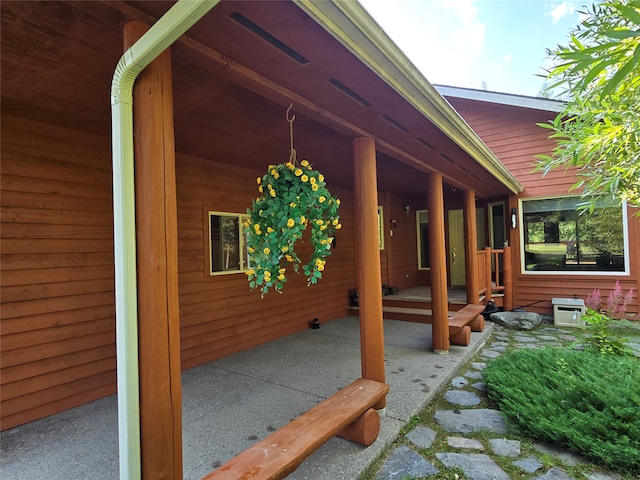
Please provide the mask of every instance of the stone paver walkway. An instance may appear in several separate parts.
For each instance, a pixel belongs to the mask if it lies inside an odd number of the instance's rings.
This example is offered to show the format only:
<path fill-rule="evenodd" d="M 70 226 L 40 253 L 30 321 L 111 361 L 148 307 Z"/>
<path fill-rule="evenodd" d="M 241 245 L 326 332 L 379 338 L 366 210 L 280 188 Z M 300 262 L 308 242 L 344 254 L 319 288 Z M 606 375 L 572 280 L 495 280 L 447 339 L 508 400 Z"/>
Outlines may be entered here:
<path fill-rule="evenodd" d="M 423 425 L 418 425 L 404 436 L 408 442 L 392 450 L 376 476 L 375 480 L 404 480 L 425 478 L 455 468 L 460 469 L 469 480 L 507 480 L 518 478 L 549 480 L 619 480 L 622 476 L 596 467 L 593 473 L 580 474 L 575 478 L 569 475 L 565 469 L 570 466 L 589 464 L 579 455 L 550 446 L 535 444 L 524 454 L 521 441 L 507 438 L 507 426 L 497 410 L 482 406 L 486 389 L 482 379 L 482 371 L 491 360 L 498 357 L 509 348 L 538 348 L 550 346 L 557 347 L 580 341 L 587 332 L 581 329 L 558 328 L 548 323 L 544 323 L 534 331 L 519 331 L 497 326 L 492 337 L 473 359 L 469 370 L 452 379 L 448 388 L 439 394 L 451 408 L 434 411 L 435 430 Z M 495 460 L 499 458 L 504 465 L 506 460 L 512 473 L 508 474 Z M 640 344 L 630 342 L 629 346 L 640 356 Z M 431 449 L 435 441 L 444 439 L 446 443 L 439 443 L 441 451 Z M 471 438 L 471 433 L 485 431 L 481 439 Z"/>

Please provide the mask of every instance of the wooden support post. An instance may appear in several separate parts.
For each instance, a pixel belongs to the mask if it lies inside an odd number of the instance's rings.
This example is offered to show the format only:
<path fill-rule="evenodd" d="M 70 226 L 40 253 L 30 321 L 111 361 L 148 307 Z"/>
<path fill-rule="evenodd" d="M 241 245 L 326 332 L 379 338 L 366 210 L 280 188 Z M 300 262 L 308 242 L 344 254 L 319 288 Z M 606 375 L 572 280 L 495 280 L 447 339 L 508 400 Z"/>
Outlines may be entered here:
<path fill-rule="evenodd" d="M 432 326 L 433 348 L 434 352 L 443 353 L 448 352 L 450 346 L 449 339 L 448 312 L 447 279 L 446 265 L 445 226 L 444 204 L 442 174 L 438 173 L 430 173 L 427 178 L 427 206 L 429 214 L 429 247 L 432 302 Z"/>
<path fill-rule="evenodd" d="M 354 175 L 355 215 L 356 244 L 357 274 L 359 297 L 362 377 L 380 382 L 385 384 L 383 323 L 380 256 L 379 252 L 377 215 L 378 209 L 375 140 L 369 137 L 360 137 L 353 140 Z M 380 409 L 386 405 L 386 398 L 374 407 Z"/>
<path fill-rule="evenodd" d="M 138 288 L 141 448 L 142 479 L 182 479 L 182 438 L 178 277 L 177 242 L 177 219 L 171 57 L 168 49 L 148 66 L 139 76 L 134 87 L 134 135 Z M 144 22 L 132 21 L 124 26 L 124 42 L 127 49 L 150 28 Z"/>
<path fill-rule="evenodd" d="M 485 297 L 485 304 L 492 299 L 492 251 L 491 247 L 485 247 L 486 254 L 485 261 L 486 262 L 485 269 L 485 276 L 484 283 L 486 288 Z"/>
<path fill-rule="evenodd" d="M 464 206 L 463 210 L 464 216 L 465 257 L 467 304 L 477 304 L 479 301 L 479 294 L 477 256 L 477 234 L 476 215 L 475 190 L 464 190 Z"/>
<path fill-rule="evenodd" d="M 513 288 L 512 249 L 510 246 L 506 246 L 502 249 L 504 250 L 503 259 L 503 280 L 504 290 L 503 307 L 504 311 L 510 311 L 514 308 L 513 299 Z"/>

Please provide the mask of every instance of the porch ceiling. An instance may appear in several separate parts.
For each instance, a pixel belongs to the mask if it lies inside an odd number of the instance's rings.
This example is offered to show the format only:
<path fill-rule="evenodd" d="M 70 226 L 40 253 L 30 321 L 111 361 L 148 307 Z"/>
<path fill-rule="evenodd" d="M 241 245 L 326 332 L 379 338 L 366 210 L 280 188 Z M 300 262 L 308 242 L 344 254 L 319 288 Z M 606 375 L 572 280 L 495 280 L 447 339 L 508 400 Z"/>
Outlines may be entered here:
<path fill-rule="evenodd" d="M 378 188 L 411 196 L 423 196 L 426 172 L 441 171 L 447 182 L 458 188 L 472 188 L 483 198 L 506 194 L 509 190 L 451 140 L 413 106 L 291 1 L 226 1 L 219 4 L 172 47 L 176 146 L 179 152 L 261 170 L 274 161 L 287 161 L 289 154 L 289 134 L 285 116 L 286 107 L 293 102 L 295 146 L 300 159 L 305 158 L 324 171 L 330 184 L 346 188 L 353 187 L 351 139 L 360 135 L 375 135 L 379 146 Z M 134 17 L 151 23 L 162 15 L 174 2 L 2 2 L 2 111 L 109 136 L 110 126 L 109 92 L 113 71 L 122 51 L 122 25 Z"/>

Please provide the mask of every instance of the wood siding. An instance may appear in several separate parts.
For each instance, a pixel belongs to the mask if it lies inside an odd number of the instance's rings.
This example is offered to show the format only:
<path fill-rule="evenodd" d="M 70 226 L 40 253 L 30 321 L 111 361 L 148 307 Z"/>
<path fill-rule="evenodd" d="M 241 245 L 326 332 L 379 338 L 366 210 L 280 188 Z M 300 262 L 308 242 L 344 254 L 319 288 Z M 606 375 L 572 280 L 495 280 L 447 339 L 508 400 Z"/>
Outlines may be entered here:
<path fill-rule="evenodd" d="M 258 195 L 255 178 L 264 173 L 244 168 L 182 155 L 177 155 L 179 254 L 179 277 L 182 365 L 187 368 L 309 328 L 312 318 L 318 318 L 321 324 L 346 315 L 349 291 L 355 287 L 352 192 L 332 190 L 341 200 L 340 215 L 343 228 L 336 232 L 336 249 L 327 261 L 327 267 L 320 282 L 308 290 L 305 277 L 288 271 L 282 295 L 271 291 L 261 299 L 259 291 L 249 292 L 245 273 L 210 276 L 205 269 L 205 250 L 208 246 L 206 213 L 209 209 L 221 212 L 244 213 L 254 197 Z M 311 253 L 308 238 L 302 246 L 299 253 L 302 261 Z M 280 163 L 278 158 L 265 158 L 265 169 L 269 162 Z M 330 187 L 330 172 L 326 177 Z"/>
<path fill-rule="evenodd" d="M 555 170 L 544 176 L 539 172 L 533 172 L 536 154 L 551 154 L 555 142 L 548 139 L 549 131 L 535 124 L 548 122 L 556 113 L 468 100 L 449 98 L 450 102 L 509 170 L 513 173 L 524 188 L 519 198 L 542 198 L 550 196 L 567 195 L 571 187 L 577 180 L 574 171 Z M 635 313 L 639 312 L 637 293 L 640 284 L 638 280 L 638 264 L 640 257 L 640 217 L 633 216 L 634 210 L 628 209 L 630 275 L 599 275 L 541 274 L 522 273 L 519 229 L 509 231 L 510 244 L 516 246 L 513 250 L 514 293 L 514 307 L 524 307 L 528 310 L 548 314 L 552 313 L 551 298 L 573 298 L 574 294 L 583 299 L 595 289 L 599 289 L 605 299 L 618 280 L 626 293 L 631 287 L 637 292 L 627 310 Z M 510 207 L 518 205 L 515 197 L 510 200 Z"/>
<path fill-rule="evenodd" d="M 3 115 L 2 120 L 2 240 L 1 396 L 2 430 L 73 407 L 115 392 L 116 373 L 112 203 L 110 139 Z"/>
<path fill-rule="evenodd" d="M 1 429 L 7 429 L 115 393 L 116 385 L 113 226 L 110 140 L 106 138 L 7 115 L 2 115 L 2 177 L 1 360 Z M 264 172 L 183 155 L 177 155 L 177 176 L 181 367 L 188 368 L 305 329 L 314 317 L 322 323 L 347 315 L 348 291 L 355 287 L 352 192 L 333 190 L 342 202 L 340 212 L 343 228 L 336 233 L 337 245 L 319 284 L 307 289 L 303 275 L 290 274 L 282 295 L 271 292 L 261 299 L 259 293 L 249 291 L 245 274 L 241 273 L 210 277 L 205 269 L 205 251 L 208 247 L 206 209 L 243 214 L 257 192 L 255 178 Z M 303 260 L 310 252 L 308 239 L 299 252 Z M 265 157 L 265 167 L 282 159 Z M 324 172 L 331 187 L 331 172 Z"/>

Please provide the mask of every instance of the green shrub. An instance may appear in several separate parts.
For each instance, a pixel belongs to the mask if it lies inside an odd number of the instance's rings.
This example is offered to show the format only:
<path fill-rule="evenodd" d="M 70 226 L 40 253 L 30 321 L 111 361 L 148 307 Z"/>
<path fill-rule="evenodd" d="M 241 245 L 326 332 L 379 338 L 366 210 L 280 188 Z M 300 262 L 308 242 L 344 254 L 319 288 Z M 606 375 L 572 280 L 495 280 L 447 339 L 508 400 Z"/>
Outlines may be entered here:
<path fill-rule="evenodd" d="M 491 362 L 483 373 L 489 397 L 496 403 L 508 423 L 518 428 L 521 432 L 541 441 L 558 445 L 580 453 L 595 463 L 612 468 L 640 473 L 640 362 L 635 358 L 559 349 L 546 348 L 537 350 L 517 350 L 504 355 Z"/>
<path fill-rule="evenodd" d="M 605 355 L 621 355 L 630 354 L 631 350 L 626 345 L 626 339 L 615 333 L 612 328 L 614 322 L 621 322 L 618 320 L 614 321 L 609 315 L 587 308 L 586 314 L 582 317 L 585 322 L 590 335 L 587 339 L 587 347 L 598 353 Z"/>

